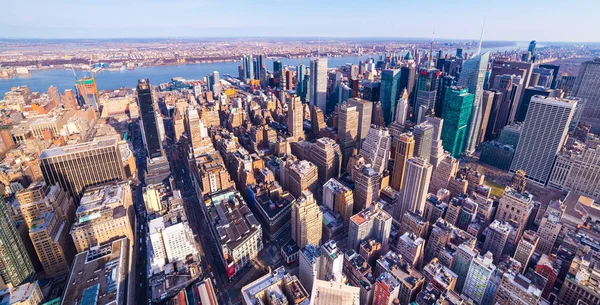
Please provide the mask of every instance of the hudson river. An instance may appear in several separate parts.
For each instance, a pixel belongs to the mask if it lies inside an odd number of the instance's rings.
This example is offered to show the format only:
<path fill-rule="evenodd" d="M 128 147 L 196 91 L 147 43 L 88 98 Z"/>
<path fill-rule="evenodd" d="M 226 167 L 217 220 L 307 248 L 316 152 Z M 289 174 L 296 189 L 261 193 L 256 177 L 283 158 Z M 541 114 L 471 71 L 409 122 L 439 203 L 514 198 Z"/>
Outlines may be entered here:
<path fill-rule="evenodd" d="M 138 67 L 134 70 L 112 71 L 101 71 L 95 74 L 98 88 L 99 90 L 116 89 L 123 87 L 136 87 L 138 79 L 147 78 L 154 84 L 165 83 L 175 77 L 182 77 L 186 79 L 200 79 L 217 70 L 223 77 L 227 73 L 237 78 L 239 62 L 237 62 L 227 62 L 192 64 L 186 64 L 170 66 Z M 61 92 L 66 89 L 74 88 L 75 78 L 72 71 L 67 69 L 61 70 L 31 70 L 31 77 L 14 77 L 10 79 L 0 79 L 0 101 L 6 92 L 13 86 L 25 85 L 35 92 L 46 92 L 51 85 L 57 87 Z M 333 68 L 349 63 L 358 64 L 359 61 L 372 57 L 377 60 L 381 54 L 375 55 L 336 57 L 328 58 L 328 67 Z M 283 65 L 295 66 L 301 64 L 309 66 L 310 58 L 303 58 L 293 59 L 281 58 Z M 514 46 L 494 48 L 489 51 L 508 51 L 523 47 L 523 43 Z M 268 71 L 273 69 L 273 59 L 269 59 L 264 62 Z M 75 71 L 78 78 L 89 76 L 89 72 Z M 483 51 L 487 51 L 484 47 Z"/>

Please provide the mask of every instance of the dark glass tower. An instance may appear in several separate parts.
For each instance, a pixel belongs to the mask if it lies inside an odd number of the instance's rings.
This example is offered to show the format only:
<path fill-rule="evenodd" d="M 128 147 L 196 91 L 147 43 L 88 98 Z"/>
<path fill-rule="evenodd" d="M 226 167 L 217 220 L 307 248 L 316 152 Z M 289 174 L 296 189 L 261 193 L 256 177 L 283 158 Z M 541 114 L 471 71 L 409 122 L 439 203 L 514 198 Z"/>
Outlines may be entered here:
<path fill-rule="evenodd" d="M 6 204 L 0 196 L 0 275 L 5 283 L 10 283 L 15 287 L 31 279 L 35 276 L 34 268 L 19 234 L 14 224 L 10 218 L 6 210 Z"/>
<path fill-rule="evenodd" d="M 468 88 L 450 87 L 446 90 L 443 111 L 443 117 L 444 121 L 441 137 L 444 149 L 449 152 L 453 157 L 458 158 L 464 150 L 467 141 L 468 133 L 468 127 L 469 121 L 473 107 L 474 99 L 474 95 L 468 92 Z"/>
<path fill-rule="evenodd" d="M 150 159 L 162 156 L 162 146 L 157 124 L 157 121 L 154 101 L 152 95 L 152 91 L 149 79 L 140 79 L 137 88 L 138 101 L 142 122 L 142 132 L 144 143 L 146 147 L 148 155 Z"/>
<path fill-rule="evenodd" d="M 380 99 L 381 101 L 385 124 L 388 125 L 393 121 L 393 117 L 395 112 L 395 107 L 399 93 L 400 69 L 389 69 L 382 71 L 381 75 Z"/>

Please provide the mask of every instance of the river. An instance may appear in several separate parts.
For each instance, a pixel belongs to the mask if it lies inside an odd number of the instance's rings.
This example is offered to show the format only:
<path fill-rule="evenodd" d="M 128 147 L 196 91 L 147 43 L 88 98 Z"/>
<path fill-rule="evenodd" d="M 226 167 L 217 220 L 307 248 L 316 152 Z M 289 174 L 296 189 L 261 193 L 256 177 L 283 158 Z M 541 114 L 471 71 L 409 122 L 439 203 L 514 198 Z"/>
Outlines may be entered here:
<path fill-rule="evenodd" d="M 170 66 L 139 67 L 134 70 L 112 71 L 101 71 L 95 75 L 97 84 L 99 90 L 116 89 L 123 87 L 135 87 L 138 79 L 147 78 L 154 84 L 166 83 L 174 77 L 182 77 L 186 79 L 200 79 L 214 71 L 218 71 L 222 76 L 226 74 L 237 76 L 240 62 L 219 62 L 217 63 L 185 64 Z M 74 88 L 75 78 L 72 71 L 67 69 L 57 70 L 51 69 L 49 70 L 37 70 L 31 71 L 31 76 L 25 77 L 16 76 L 10 79 L 0 79 L 0 97 L 12 87 L 16 86 L 25 85 L 35 92 L 46 92 L 51 85 L 56 87 L 61 91 Z M 365 60 L 370 57 L 379 58 L 380 54 L 376 55 L 333 57 L 329 58 L 328 63 L 329 68 L 334 68 L 349 63 L 357 64 L 361 60 Z M 283 65 L 295 66 L 301 64 L 309 66 L 310 58 L 301 58 L 293 59 L 281 58 Z M 481 51 L 509 51 L 524 47 L 525 44 L 520 43 L 514 46 L 485 49 Z M 264 62 L 268 70 L 272 70 L 273 59 L 269 59 Z M 78 78 L 89 75 L 86 71 L 75 71 Z M 472 52 L 474 50 L 464 50 Z"/>

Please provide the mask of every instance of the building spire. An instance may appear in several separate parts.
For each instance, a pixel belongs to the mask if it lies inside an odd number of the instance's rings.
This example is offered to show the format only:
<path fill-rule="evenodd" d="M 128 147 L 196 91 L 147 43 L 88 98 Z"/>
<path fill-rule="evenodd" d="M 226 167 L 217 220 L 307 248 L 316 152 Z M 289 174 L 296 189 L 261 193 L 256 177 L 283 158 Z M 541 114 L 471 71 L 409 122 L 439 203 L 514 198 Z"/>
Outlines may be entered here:
<path fill-rule="evenodd" d="M 485 27 L 486 18 L 484 16 L 484 18 L 481 34 L 479 42 L 478 50 L 477 55 L 479 55 L 481 54 L 482 42 L 483 37 L 484 33 Z"/>
<path fill-rule="evenodd" d="M 429 68 L 433 68 L 434 67 L 433 60 L 433 48 L 435 36 L 435 28 L 434 28 L 432 36 L 432 39 L 430 47 L 429 58 Z"/>

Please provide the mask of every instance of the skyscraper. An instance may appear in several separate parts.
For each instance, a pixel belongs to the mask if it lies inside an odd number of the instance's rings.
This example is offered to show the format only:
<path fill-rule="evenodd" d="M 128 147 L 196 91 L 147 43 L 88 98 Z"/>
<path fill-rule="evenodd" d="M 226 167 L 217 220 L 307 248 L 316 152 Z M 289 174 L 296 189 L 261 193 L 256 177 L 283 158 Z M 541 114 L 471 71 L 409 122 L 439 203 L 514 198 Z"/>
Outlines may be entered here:
<path fill-rule="evenodd" d="M 359 117 L 358 112 L 355 106 L 351 106 L 346 103 L 342 103 L 344 104 L 339 105 L 338 112 L 338 131 L 340 147 L 342 151 L 343 155 L 343 166 L 345 167 L 348 159 L 355 147 L 358 135 L 358 123 Z"/>
<path fill-rule="evenodd" d="M 434 126 L 424 122 L 413 127 L 413 131 L 412 131 L 415 141 L 414 156 L 422 158 L 428 162 L 430 161 L 432 144 L 433 140 L 434 132 Z"/>
<path fill-rule="evenodd" d="M 400 69 L 388 69 L 381 72 L 381 78 L 380 97 L 384 118 L 385 124 L 388 125 L 392 122 L 395 111 L 395 105 L 398 99 L 399 95 L 399 91 Z"/>
<path fill-rule="evenodd" d="M 57 184 L 74 198 L 78 200 L 86 187 L 103 183 L 122 180 L 127 178 L 124 170 L 122 158 L 117 140 L 111 139 L 89 142 L 48 149 L 42 152 L 39 158 L 41 171 L 47 184 Z"/>
<path fill-rule="evenodd" d="M 466 277 L 462 293 L 467 296 L 477 304 L 486 304 L 482 302 L 491 276 L 496 268 L 492 262 L 492 254 L 488 252 L 483 256 L 479 255 L 473 258 Z"/>
<path fill-rule="evenodd" d="M 486 237 L 485 242 L 482 249 L 483 252 L 492 252 L 494 263 L 499 261 L 507 243 L 509 236 L 511 233 L 512 227 L 505 222 L 501 222 L 496 220 L 489 225 L 488 235 Z"/>
<path fill-rule="evenodd" d="M 575 108 L 577 104 L 577 100 L 546 97 L 534 96 L 530 103 L 514 157 L 510 169 L 511 172 L 521 169 L 526 172 L 526 176 L 530 181 L 545 186 L 549 178 L 555 158 L 557 154 L 563 146 L 567 138 L 568 129 L 574 114 Z"/>
<path fill-rule="evenodd" d="M 422 113 L 423 117 L 419 117 L 419 113 L 420 107 L 425 107 L 426 110 L 432 111 L 434 110 L 437 93 L 439 84 L 440 84 L 439 79 L 441 75 L 440 71 L 436 69 L 423 69 L 419 72 L 419 76 L 417 80 L 416 93 L 416 98 L 413 109 L 412 121 L 416 123 L 420 123 L 424 117 L 425 113 Z"/>
<path fill-rule="evenodd" d="M 431 151 L 429 161 L 432 165 L 434 170 L 435 170 L 444 157 L 444 149 L 442 144 L 441 137 L 443 126 L 444 119 L 433 116 L 429 116 L 426 118 L 426 122 L 433 127 L 432 140 Z"/>
<path fill-rule="evenodd" d="M 327 72 L 328 62 L 327 58 L 323 58 L 319 57 L 311 60 L 310 65 L 310 99 L 311 103 L 319 108 L 324 112 L 326 112 L 326 103 L 327 81 Z"/>
<path fill-rule="evenodd" d="M 322 217 L 323 215 L 314 198 L 312 192 L 305 190 L 299 198 L 295 202 L 292 207 L 292 237 L 301 248 L 308 244 L 319 245 L 322 237 Z"/>
<path fill-rule="evenodd" d="M 482 111 L 483 86 L 488 65 L 490 54 L 491 53 L 487 52 L 485 53 L 470 59 L 464 62 L 458 83 L 459 86 L 468 88 L 470 93 L 474 94 L 473 107 L 470 117 L 468 128 L 467 142 L 465 148 L 468 152 L 475 150 L 483 114 Z"/>
<path fill-rule="evenodd" d="M 474 95 L 468 92 L 466 88 L 451 87 L 447 89 L 445 97 L 443 114 L 444 122 L 441 139 L 444 149 L 449 152 L 455 158 L 460 156 L 464 150 L 467 142 L 469 121 L 471 117 L 471 113 L 473 109 L 473 105 Z"/>
<path fill-rule="evenodd" d="M 391 187 L 400 192 L 402 189 L 405 173 L 406 163 L 409 159 L 413 157 L 414 153 L 414 148 L 415 142 L 413 137 L 411 133 L 403 133 L 398 137 L 395 151 L 393 172 L 392 173 Z"/>
<path fill-rule="evenodd" d="M 390 156 L 391 138 L 388 129 L 384 127 L 380 127 L 372 125 L 368 132 L 360 150 L 360 154 L 365 157 L 375 170 L 382 174 L 387 168 Z"/>
<path fill-rule="evenodd" d="M 292 96 L 288 101 L 288 108 L 287 121 L 288 131 L 293 139 L 294 140 L 300 140 L 304 138 L 303 124 L 303 107 L 302 102 L 300 97 L 296 96 Z"/>
<path fill-rule="evenodd" d="M 67 228 L 69 224 L 65 219 L 55 212 L 48 212 L 32 220 L 30 227 L 29 234 L 39 259 L 43 267 L 45 275 L 49 277 L 55 277 L 67 274 L 71 265 L 75 253 L 75 249 Z"/>
<path fill-rule="evenodd" d="M 333 179 L 339 178 L 342 160 L 342 155 L 339 144 L 337 144 L 332 138 L 324 137 L 316 140 L 314 143 L 310 143 L 310 156 L 304 156 L 318 167 L 319 179 L 321 184 Z"/>
<path fill-rule="evenodd" d="M 26 251 L 25 247 L 17 229 L 8 214 L 6 205 L 3 198 L 0 198 L 0 275 L 4 283 L 10 283 L 15 287 L 32 278 L 35 274 L 33 265 Z"/>
<path fill-rule="evenodd" d="M 297 72 L 296 72 L 298 83 L 296 87 L 296 94 L 301 98 L 302 102 L 306 102 L 306 97 L 307 91 L 304 82 L 305 82 L 306 72 L 306 66 L 304 65 L 298 65 L 297 68 Z"/>
<path fill-rule="evenodd" d="M 151 159 L 162 156 L 162 145 L 157 124 L 157 109 L 152 94 L 152 88 L 149 79 L 139 79 L 137 87 L 137 95 L 139 107 L 141 115 L 142 125 L 141 123 L 142 136 L 147 152 L 147 157 Z"/>
<path fill-rule="evenodd" d="M 391 215 L 377 206 L 373 206 L 372 208 L 367 208 L 352 216 L 351 219 L 348 234 L 348 248 L 358 252 L 359 245 L 364 241 L 370 239 L 374 239 L 381 243 L 384 254 L 389 246 L 389 238 L 393 221 Z"/>
<path fill-rule="evenodd" d="M 349 106 L 355 106 L 357 110 L 359 115 L 358 122 L 358 140 L 357 144 L 361 144 L 363 140 L 367 137 L 367 134 L 371 125 L 371 119 L 372 115 L 373 103 L 367 100 L 356 98 L 351 98 L 347 101 Z"/>
<path fill-rule="evenodd" d="M 335 213 L 339 213 L 341 215 L 344 225 L 346 231 L 349 225 L 350 218 L 353 214 L 353 208 L 354 202 L 353 193 L 351 189 L 335 179 L 331 179 L 323 185 L 323 194 L 322 203 Z"/>
<path fill-rule="evenodd" d="M 396 215 L 404 215 L 405 211 L 409 210 L 422 216 L 425 208 L 425 203 L 432 173 L 432 165 L 422 158 L 417 157 L 409 158 L 406 164 L 406 172 L 401 193 L 401 213 Z"/>
<path fill-rule="evenodd" d="M 581 66 L 572 91 L 572 96 L 578 97 L 585 100 L 581 120 L 592 125 L 591 131 L 597 134 L 600 130 L 600 58 L 597 58 L 592 61 L 585 61 Z"/>

